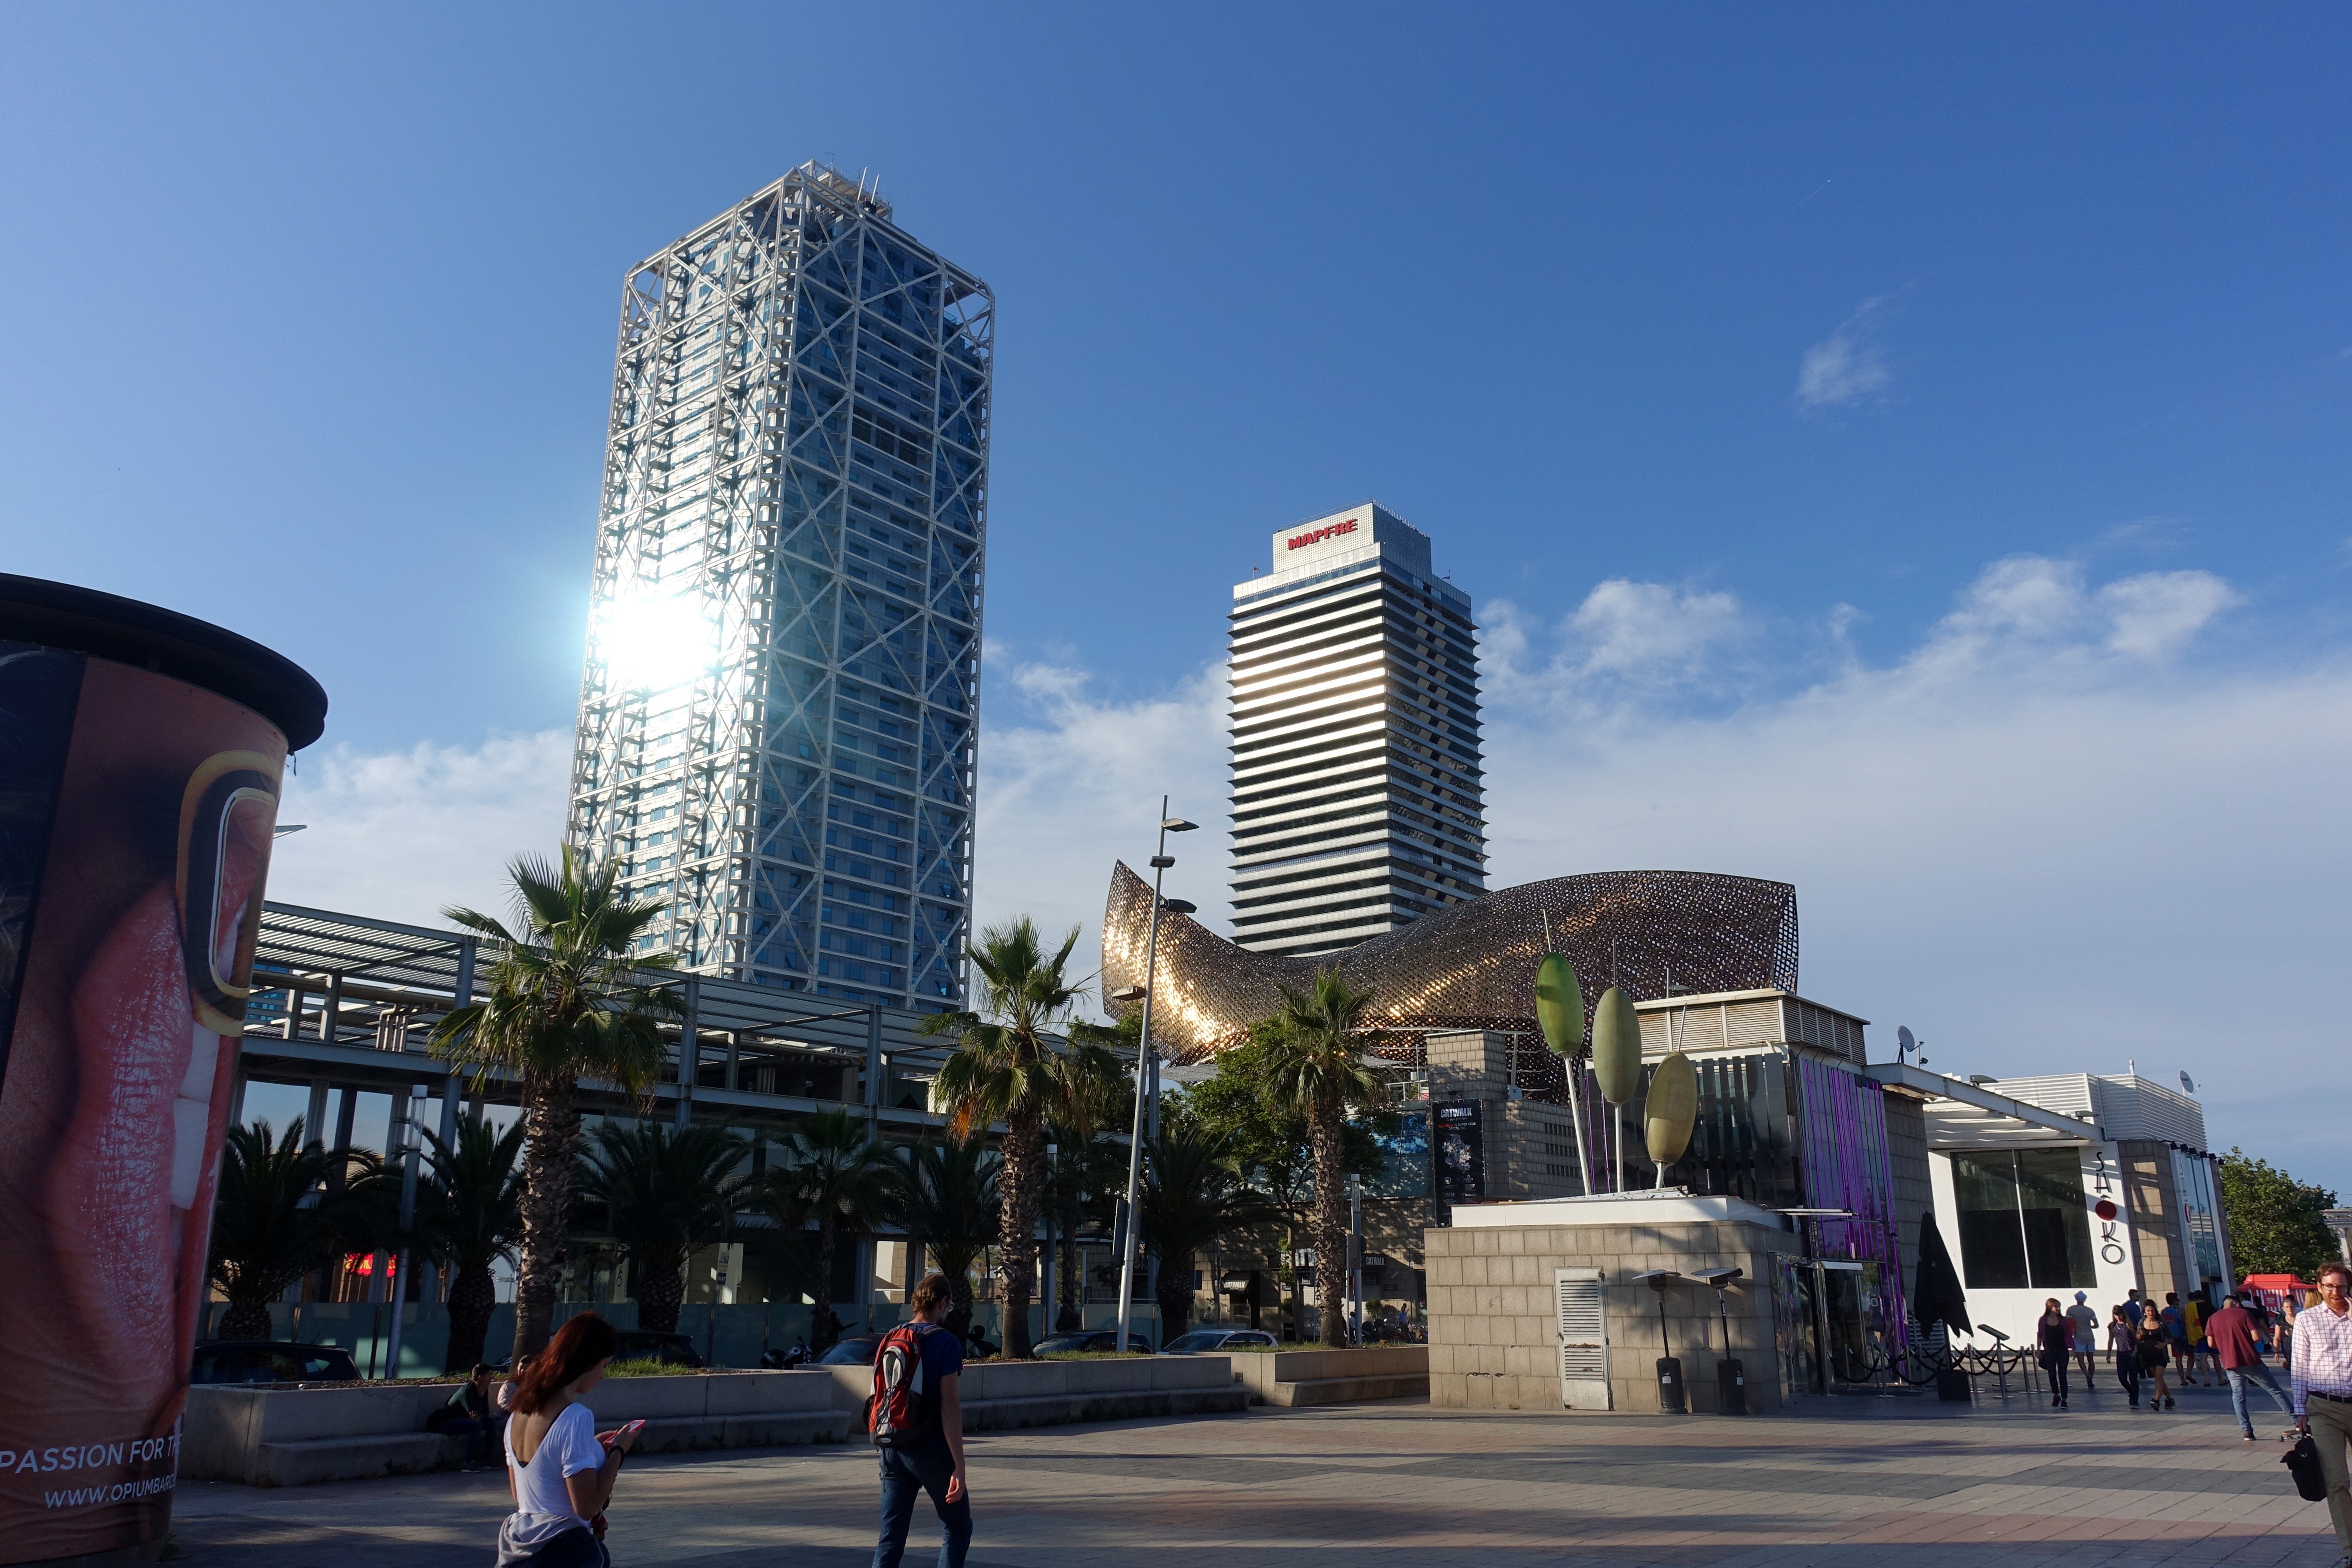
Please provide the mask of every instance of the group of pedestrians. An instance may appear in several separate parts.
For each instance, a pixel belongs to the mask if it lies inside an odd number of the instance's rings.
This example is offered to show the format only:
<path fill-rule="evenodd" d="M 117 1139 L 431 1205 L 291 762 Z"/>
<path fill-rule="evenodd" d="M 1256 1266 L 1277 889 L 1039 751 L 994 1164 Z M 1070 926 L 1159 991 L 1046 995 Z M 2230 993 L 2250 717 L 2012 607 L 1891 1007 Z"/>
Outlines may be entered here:
<path fill-rule="evenodd" d="M 646 1423 L 638 1420 L 599 1434 L 584 1398 L 603 1379 L 620 1345 L 618 1331 L 599 1314 L 585 1311 L 567 1321 L 536 1356 L 521 1363 L 493 1403 L 484 1365 L 453 1400 L 440 1430 L 477 1436 L 497 1420 L 494 1406 L 505 1409 L 504 1450 L 513 1510 L 500 1524 L 496 1568 L 611 1568 L 604 1516 L 625 1458 L 635 1447 Z M 942 1273 L 926 1275 L 910 1294 L 913 1321 L 886 1334 L 877 1352 L 874 1398 L 868 1404 L 867 1426 L 880 1458 L 880 1524 L 874 1568 L 899 1568 L 916 1502 L 927 1493 L 942 1525 L 940 1568 L 962 1568 L 972 1533 L 959 1381 L 965 1356 L 964 1339 L 940 1324 L 949 1309 L 949 1282 Z"/>

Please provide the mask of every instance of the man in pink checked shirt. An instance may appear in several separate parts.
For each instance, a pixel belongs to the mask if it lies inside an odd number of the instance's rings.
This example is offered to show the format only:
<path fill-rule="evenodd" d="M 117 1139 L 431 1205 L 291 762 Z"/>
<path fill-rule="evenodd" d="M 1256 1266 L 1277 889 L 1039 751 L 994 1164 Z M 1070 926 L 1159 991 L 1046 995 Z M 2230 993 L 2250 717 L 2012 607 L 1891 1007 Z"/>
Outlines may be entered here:
<path fill-rule="evenodd" d="M 2305 1310 L 2296 1319 L 2293 1342 L 2292 1385 L 2299 1431 L 2313 1436 L 2326 1485 L 2326 1500 L 2341 1557 L 2338 1568 L 2352 1568 L 2352 1476 L 2347 1476 L 2347 1447 L 2352 1447 L 2352 1268 L 2333 1260 L 2317 1270 L 2320 1304 Z"/>

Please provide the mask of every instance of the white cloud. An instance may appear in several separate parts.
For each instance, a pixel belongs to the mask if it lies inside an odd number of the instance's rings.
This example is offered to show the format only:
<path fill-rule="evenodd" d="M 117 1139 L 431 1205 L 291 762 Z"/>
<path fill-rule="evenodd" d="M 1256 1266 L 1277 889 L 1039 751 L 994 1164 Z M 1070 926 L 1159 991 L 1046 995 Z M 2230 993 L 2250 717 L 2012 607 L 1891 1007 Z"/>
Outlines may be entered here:
<path fill-rule="evenodd" d="M 560 846 L 564 824 L 572 736 L 569 730 L 491 739 L 477 747 L 419 745 L 404 752 L 371 754 L 342 747 L 299 758 L 299 773 L 289 778 L 280 822 L 309 824 L 305 831 L 280 839 L 273 849 L 268 894 L 273 900 L 438 926 L 440 908 L 454 902 L 503 914 L 509 899 L 502 869 L 517 853 L 553 854 Z"/>
<path fill-rule="evenodd" d="M 1569 619 L 1569 629 L 1580 642 L 1583 670 L 1630 675 L 1687 673 L 1698 665 L 1709 652 L 1739 634 L 1742 628 L 1738 601 L 1728 593 L 1685 593 L 1666 585 L 1611 579 L 1596 586 Z"/>
<path fill-rule="evenodd" d="M 1813 675 L 1694 712 L 1687 693 L 1592 673 L 1702 668 L 1727 644 L 1697 635 L 1738 608 L 1654 584 L 1619 584 L 1547 624 L 1507 604 L 1484 609 L 1492 886 L 1577 871 L 1644 866 L 1719 870 L 1794 881 L 1801 895 L 1806 992 L 1873 1018 L 1879 1041 L 1905 1022 L 1929 1038 L 1937 1067 L 1963 1072 L 2120 1071 L 2128 1058 L 2162 1082 L 2185 1067 L 2202 1085 L 2212 1142 L 2262 1150 L 2307 1178 L 2352 1189 L 2352 1154 L 2329 1109 L 2352 1087 L 2345 1029 L 2315 991 L 2340 969 L 2341 889 L 2352 878 L 2352 822 L 2339 798 L 2352 763 L 2352 658 L 2299 668 L 2231 668 L 2200 654 L 2197 634 L 2241 599 L 2229 584 L 2202 572 L 2142 574 L 2098 584 L 2074 563 L 2024 556 L 1988 565 L 1906 657 L 1866 667 L 1838 638 L 1853 608 L 1829 611 Z M 1083 925 L 1079 959 L 1090 970 L 1111 861 L 1148 857 L 1160 794 L 1204 830 L 1176 840 L 1169 888 L 1225 930 L 1228 829 L 1223 669 L 1211 666 L 1164 695 L 1108 699 L 1069 663 L 1020 662 L 997 652 L 980 750 L 979 911 L 982 922 L 1029 912 L 1050 931 Z M 560 830 L 570 737 L 552 733 L 459 748 L 308 759 L 286 815 L 318 825 L 281 844 L 273 897 L 425 921 L 442 902 L 497 900 L 499 866 L 516 850 L 552 846 Z M 1625 627 L 1629 607 L 1646 607 L 1674 632 Z"/>
<path fill-rule="evenodd" d="M 1126 701 L 1097 698 L 1083 673 L 1063 666 L 1016 663 L 992 676 L 1028 697 L 1028 711 L 1014 723 L 985 718 L 979 745 L 980 799 L 976 842 L 976 922 L 980 927 L 1026 912 L 1051 936 L 1076 923 L 1085 929 L 1077 957 L 1089 973 L 1099 959 L 1099 927 L 1112 862 L 1122 858 L 1139 870 L 1152 852 L 1160 796 L 1167 795 L 1171 814 L 1200 823 L 1202 830 L 1171 839 L 1178 867 L 1168 874 L 1167 891 L 1198 904 L 1202 918 L 1222 929 L 1227 921 L 1226 679 L 1222 665 L 1204 669 L 1169 694 Z"/>
<path fill-rule="evenodd" d="M 1891 378 L 1879 341 L 1877 325 L 1883 297 L 1866 301 L 1829 337 L 1807 349 L 1801 360 L 1796 394 L 1800 405 L 1809 409 L 1844 406 L 1883 395 Z"/>

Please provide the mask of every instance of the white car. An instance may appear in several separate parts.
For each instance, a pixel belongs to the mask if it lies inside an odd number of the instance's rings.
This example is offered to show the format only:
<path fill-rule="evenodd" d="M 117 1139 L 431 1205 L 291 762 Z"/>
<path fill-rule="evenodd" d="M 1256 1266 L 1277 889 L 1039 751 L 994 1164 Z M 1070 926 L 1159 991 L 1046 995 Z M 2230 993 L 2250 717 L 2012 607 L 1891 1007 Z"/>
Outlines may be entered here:
<path fill-rule="evenodd" d="M 1159 1353 L 1177 1355 L 1223 1352 L 1273 1351 L 1279 1347 L 1273 1335 L 1259 1331 L 1244 1330 L 1204 1329 L 1188 1332 L 1169 1342 Z"/>

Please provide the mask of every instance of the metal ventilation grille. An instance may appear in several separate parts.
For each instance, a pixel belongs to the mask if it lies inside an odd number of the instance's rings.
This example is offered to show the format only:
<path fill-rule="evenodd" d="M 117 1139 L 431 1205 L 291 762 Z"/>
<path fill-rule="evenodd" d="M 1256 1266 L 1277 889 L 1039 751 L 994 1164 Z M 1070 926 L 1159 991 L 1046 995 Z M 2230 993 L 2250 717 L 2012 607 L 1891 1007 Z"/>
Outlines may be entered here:
<path fill-rule="evenodd" d="M 1600 1279 L 1560 1279 L 1557 1282 L 1561 1378 L 1565 1381 L 1599 1381 L 1607 1377 L 1607 1353 L 1603 1324 L 1602 1288 Z"/>

